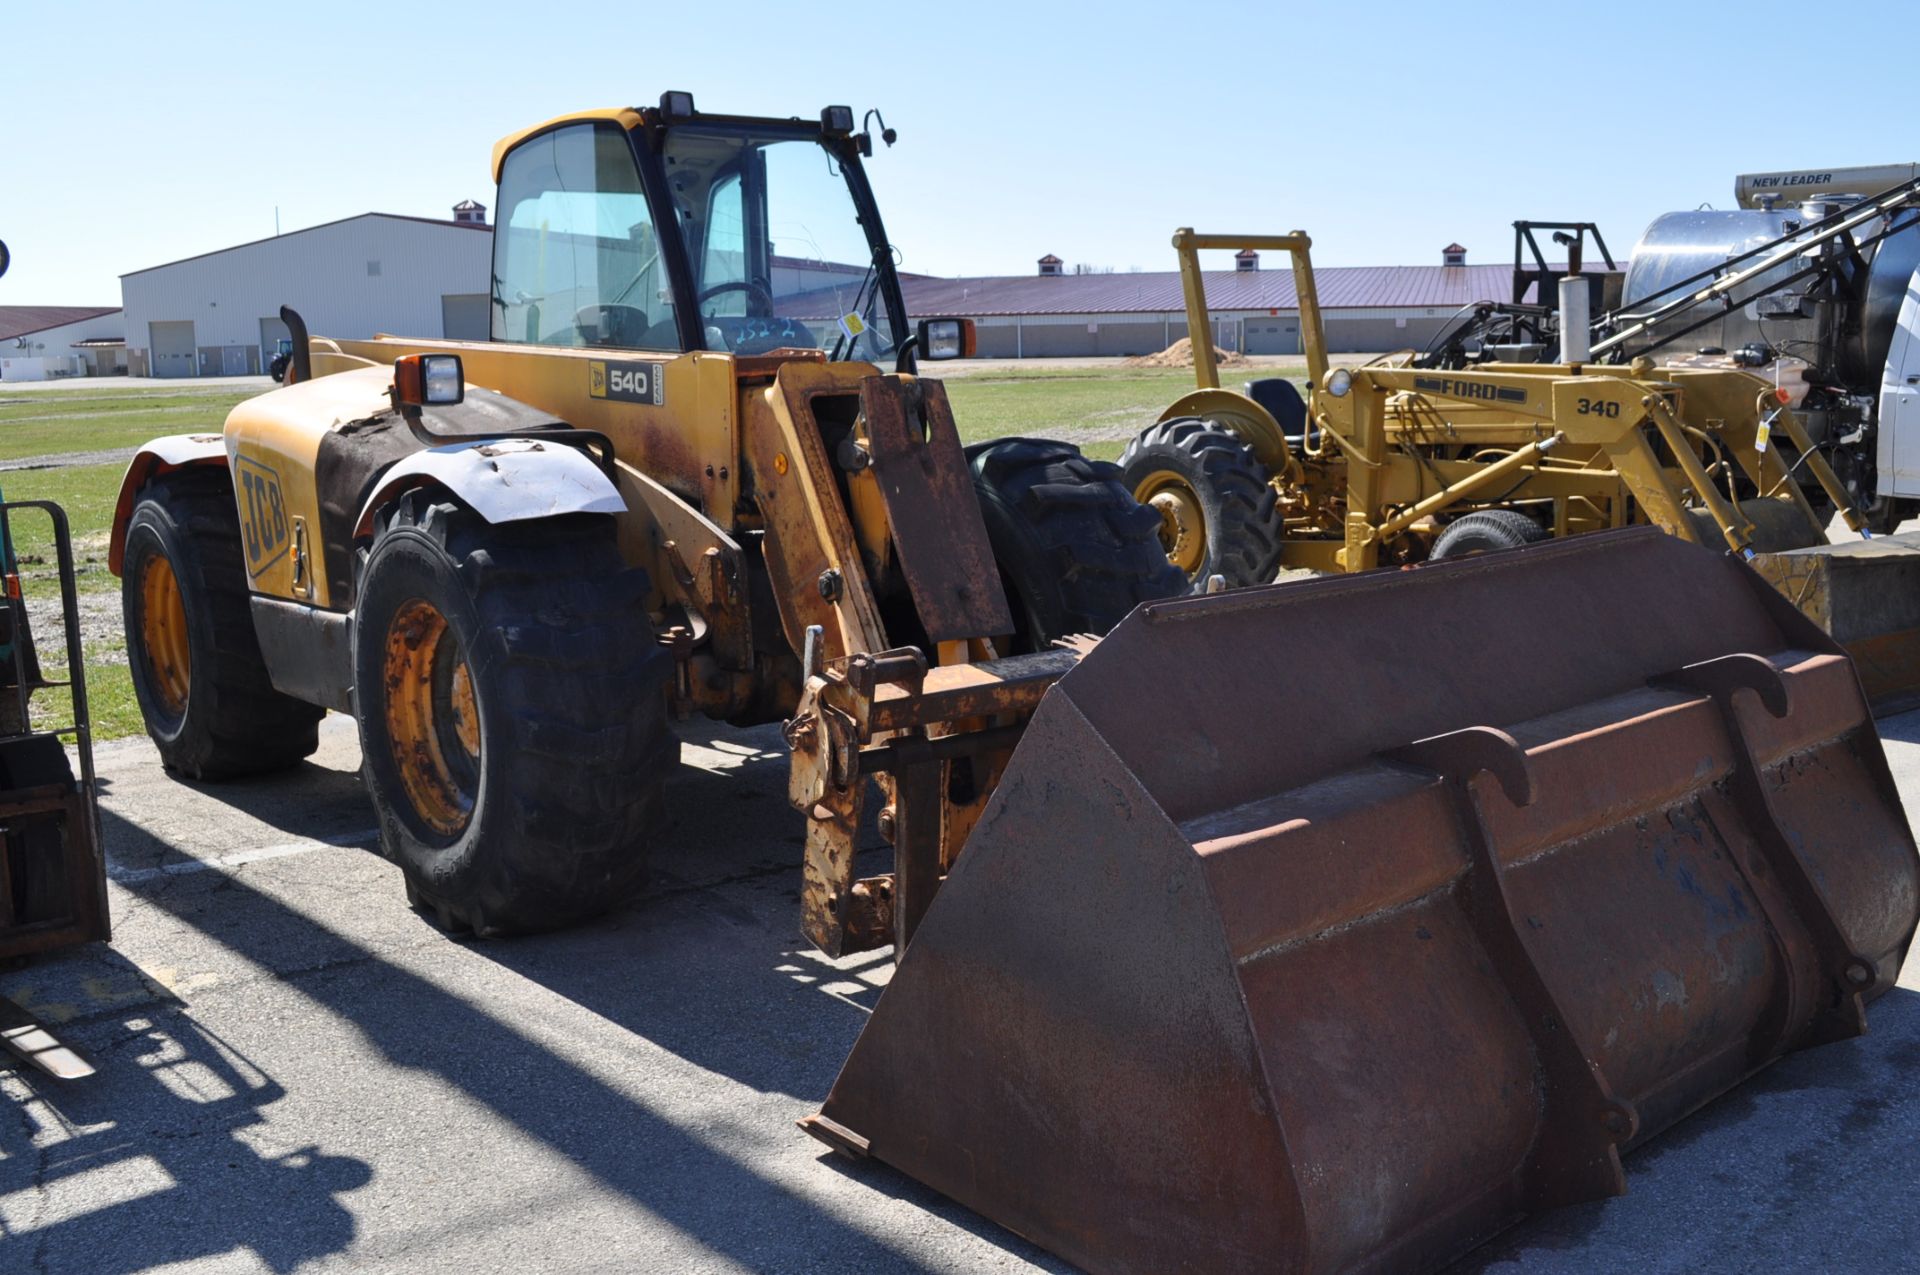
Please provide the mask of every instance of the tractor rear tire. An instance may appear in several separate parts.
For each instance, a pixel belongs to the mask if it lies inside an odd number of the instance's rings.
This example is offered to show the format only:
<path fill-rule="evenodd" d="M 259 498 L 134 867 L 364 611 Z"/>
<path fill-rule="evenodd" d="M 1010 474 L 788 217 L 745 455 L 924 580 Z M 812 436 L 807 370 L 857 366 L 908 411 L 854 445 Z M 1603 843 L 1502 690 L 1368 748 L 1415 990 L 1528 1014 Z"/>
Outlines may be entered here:
<path fill-rule="evenodd" d="M 1087 459 L 1071 444 L 1042 439 L 1006 438 L 966 448 L 985 524 L 1017 628 L 1007 655 L 1045 649 L 1055 640 L 1077 633 L 1104 634 L 1142 602 L 1185 594 L 1186 578 L 1169 563 L 1158 539 L 1159 516 L 1135 502 L 1116 465 Z"/>
<path fill-rule="evenodd" d="M 1159 535 L 1167 557 L 1197 588 L 1204 589 L 1212 576 L 1220 575 L 1228 587 L 1270 583 L 1278 571 L 1284 527 L 1274 486 L 1250 447 L 1232 432 L 1201 418 L 1182 417 L 1156 423 L 1130 441 L 1118 462 L 1135 499 L 1154 509 L 1161 519 Z"/>
<path fill-rule="evenodd" d="M 654 636 L 645 607 L 647 574 L 623 564 L 610 517 L 581 514 L 492 526 L 464 507 L 414 491 L 391 508 L 364 564 L 354 635 L 356 701 L 366 781 L 376 806 L 383 852 L 403 869 L 411 902 L 447 927 L 489 935 L 557 928 L 620 905 L 643 883 L 648 846 L 664 821 L 663 783 L 677 747 L 668 727 L 663 689 L 674 662 Z"/>
<path fill-rule="evenodd" d="M 1450 522 L 1437 540 L 1430 555 L 1432 561 L 1472 556 L 1484 553 L 1521 548 L 1551 538 L 1550 530 L 1525 514 L 1509 509 L 1489 509 L 1466 514 Z"/>
<path fill-rule="evenodd" d="M 126 535 L 122 567 L 123 614 L 132 684 L 148 731 L 167 769 L 197 780 L 215 780 L 266 772 L 294 765 L 317 750 L 317 724 L 327 711 L 280 692 L 271 683 L 253 625 L 236 502 L 226 469 L 210 467 L 175 471 L 146 484 L 138 494 Z"/>

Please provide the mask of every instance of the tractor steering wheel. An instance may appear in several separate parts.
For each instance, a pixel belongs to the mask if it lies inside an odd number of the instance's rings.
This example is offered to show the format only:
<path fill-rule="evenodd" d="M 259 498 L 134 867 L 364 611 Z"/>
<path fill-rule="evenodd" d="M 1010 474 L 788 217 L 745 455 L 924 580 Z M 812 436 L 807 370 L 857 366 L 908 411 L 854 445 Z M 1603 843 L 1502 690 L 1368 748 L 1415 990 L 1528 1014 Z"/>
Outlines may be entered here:
<path fill-rule="evenodd" d="M 762 304 L 764 311 L 769 312 L 773 309 L 773 299 L 769 291 L 758 283 L 747 280 L 737 280 L 716 284 L 700 292 L 697 297 L 697 302 L 703 305 L 709 300 L 720 293 L 731 291 L 741 291 L 749 294 L 750 306 L 755 299 Z"/>

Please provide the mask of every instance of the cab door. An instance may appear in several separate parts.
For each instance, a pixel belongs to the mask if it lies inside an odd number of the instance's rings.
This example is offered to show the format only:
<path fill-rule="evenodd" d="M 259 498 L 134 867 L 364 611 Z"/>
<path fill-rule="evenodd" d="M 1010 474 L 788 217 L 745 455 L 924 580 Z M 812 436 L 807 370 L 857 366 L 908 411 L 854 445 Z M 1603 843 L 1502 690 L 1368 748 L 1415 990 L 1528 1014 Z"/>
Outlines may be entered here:
<path fill-rule="evenodd" d="M 1878 496 L 1920 496 L 1920 340 L 1915 337 L 1920 325 L 1920 270 L 1908 283 L 1883 375 L 1877 437 Z"/>

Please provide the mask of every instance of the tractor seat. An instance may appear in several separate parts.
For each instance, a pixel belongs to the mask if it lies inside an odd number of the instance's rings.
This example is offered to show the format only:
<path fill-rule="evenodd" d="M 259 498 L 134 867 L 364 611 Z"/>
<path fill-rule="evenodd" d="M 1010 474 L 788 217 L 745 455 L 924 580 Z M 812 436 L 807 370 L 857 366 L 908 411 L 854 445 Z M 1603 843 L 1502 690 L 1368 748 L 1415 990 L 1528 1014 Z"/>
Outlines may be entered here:
<path fill-rule="evenodd" d="M 1244 393 L 1271 415 L 1280 425 L 1290 448 L 1299 451 L 1304 444 L 1307 421 L 1307 407 L 1297 387 L 1292 381 L 1282 378 L 1264 378 L 1244 382 Z"/>

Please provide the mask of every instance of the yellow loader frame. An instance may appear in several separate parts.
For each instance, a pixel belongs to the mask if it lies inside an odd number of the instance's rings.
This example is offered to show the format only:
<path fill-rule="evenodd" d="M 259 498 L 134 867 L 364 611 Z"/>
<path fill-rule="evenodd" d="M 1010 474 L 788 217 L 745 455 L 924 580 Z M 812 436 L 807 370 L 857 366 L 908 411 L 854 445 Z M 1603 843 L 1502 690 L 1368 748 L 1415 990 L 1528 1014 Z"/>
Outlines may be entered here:
<path fill-rule="evenodd" d="M 1482 508 L 1531 508 L 1556 537 L 1647 521 L 1689 541 L 1710 542 L 1715 533 L 1734 551 L 1751 554 L 1782 527 L 1802 543 L 1819 543 L 1825 535 L 1794 474 L 1803 466 L 1856 531 L 1864 525 L 1837 478 L 1771 384 L 1748 372 L 1730 369 L 1660 369 L 1643 359 L 1621 368 L 1576 364 L 1487 364 L 1464 370 L 1414 369 L 1405 353 L 1355 368 L 1331 368 L 1306 232 L 1277 235 L 1204 235 L 1183 227 L 1172 237 L 1181 268 L 1189 334 L 1212 331 L 1198 253 L 1217 249 L 1285 252 L 1290 255 L 1309 379 L 1306 430 L 1290 440 L 1277 418 L 1248 395 L 1222 388 L 1211 341 L 1193 342 L 1197 388 L 1168 407 L 1159 418 L 1204 417 L 1239 436 L 1271 476 L 1285 521 L 1280 566 L 1341 573 L 1424 559 L 1447 518 Z M 1771 440 L 1776 433 L 1792 443 L 1798 458 L 1790 463 Z"/>

